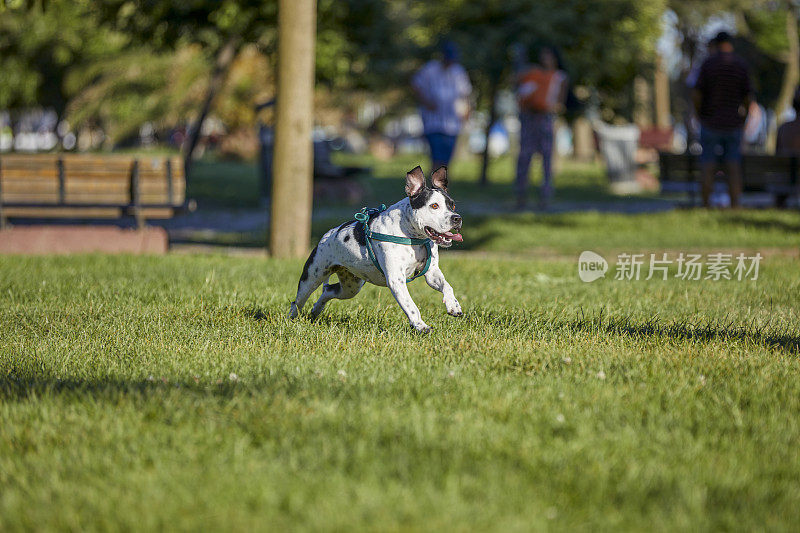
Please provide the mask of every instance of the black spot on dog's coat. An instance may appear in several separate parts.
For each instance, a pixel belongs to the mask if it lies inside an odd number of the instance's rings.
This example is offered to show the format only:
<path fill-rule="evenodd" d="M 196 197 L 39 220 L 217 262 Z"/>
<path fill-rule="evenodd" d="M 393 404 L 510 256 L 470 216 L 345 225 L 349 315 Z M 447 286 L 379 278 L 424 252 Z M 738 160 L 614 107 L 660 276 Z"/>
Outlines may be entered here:
<path fill-rule="evenodd" d="M 419 209 L 425 206 L 430 198 L 432 194 L 433 190 L 428 187 L 424 187 L 419 193 L 409 198 L 411 207 L 414 209 Z"/>
<path fill-rule="evenodd" d="M 341 285 L 338 281 L 337 283 L 331 284 L 326 287 L 326 291 L 327 290 L 335 295 L 340 293 L 341 291 Z"/>
<path fill-rule="evenodd" d="M 353 232 L 354 236 L 356 240 L 360 246 L 366 246 L 366 238 L 363 225 L 359 223 L 355 225 Z"/>
<path fill-rule="evenodd" d="M 344 243 L 345 241 L 345 243 L 349 241 L 350 237 L 350 235 L 346 235 L 343 240 Z"/>
<path fill-rule="evenodd" d="M 317 251 L 317 247 L 315 246 L 305 263 L 303 269 L 300 279 L 301 283 L 308 279 L 309 269 L 310 265 L 312 264 Z"/>

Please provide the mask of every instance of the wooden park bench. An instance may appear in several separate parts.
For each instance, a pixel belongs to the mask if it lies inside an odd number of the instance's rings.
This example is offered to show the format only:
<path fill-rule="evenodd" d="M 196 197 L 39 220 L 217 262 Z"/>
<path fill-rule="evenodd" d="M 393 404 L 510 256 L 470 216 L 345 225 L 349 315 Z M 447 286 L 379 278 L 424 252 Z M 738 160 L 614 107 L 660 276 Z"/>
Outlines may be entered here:
<path fill-rule="evenodd" d="M 123 155 L 38 154 L 34 155 L 9 154 L 0 156 L 0 226 L 4 225 L 7 218 L 58 218 L 85 219 L 133 217 L 140 228 L 146 220 L 170 218 L 185 204 L 185 181 L 182 161 L 179 157 Z"/>
<path fill-rule="evenodd" d="M 752 155 L 744 155 L 742 161 L 743 192 L 760 192 L 774 195 L 776 207 L 785 205 L 788 198 L 800 195 L 800 185 L 797 180 L 800 175 L 800 158 L 792 156 Z M 702 177 L 700 159 L 697 155 L 660 152 L 659 158 L 661 191 L 667 193 L 689 193 L 693 205 L 701 190 Z"/>

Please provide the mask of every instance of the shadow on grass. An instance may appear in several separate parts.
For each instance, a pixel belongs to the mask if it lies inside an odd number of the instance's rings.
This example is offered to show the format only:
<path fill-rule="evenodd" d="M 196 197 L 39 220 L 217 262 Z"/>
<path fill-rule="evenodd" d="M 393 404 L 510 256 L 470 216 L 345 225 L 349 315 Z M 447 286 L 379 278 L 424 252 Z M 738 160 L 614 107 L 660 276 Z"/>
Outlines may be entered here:
<path fill-rule="evenodd" d="M 753 214 L 741 213 L 723 218 L 724 223 L 731 225 L 762 230 L 775 230 L 787 233 L 800 233 L 800 217 L 796 213 L 786 212 L 779 214 L 785 216 L 773 216 L 766 219 L 762 213 L 751 213 Z M 794 217 L 794 220 L 787 220 Z"/>
<path fill-rule="evenodd" d="M 520 324 L 531 324 L 531 329 L 555 331 L 564 331 L 627 336 L 637 339 L 658 338 L 705 343 L 736 341 L 750 343 L 794 354 L 800 354 L 800 335 L 787 327 L 781 330 L 771 329 L 769 324 L 757 326 L 740 325 L 725 319 L 714 319 L 696 322 L 685 321 L 665 322 L 656 317 L 641 321 L 636 321 L 628 317 L 605 317 L 602 312 L 595 316 L 587 317 L 581 312 L 572 320 L 567 320 L 562 317 L 558 317 L 530 314 L 523 316 L 518 313 L 495 313 L 478 311 L 477 316 L 473 315 L 472 319 L 477 327 L 485 327 L 486 321 L 502 329 L 521 329 Z"/>
<path fill-rule="evenodd" d="M 310 318 L 310 311 L 319 295 L 317 291 L 305 305 L 299 317 L 295 321 L 312 326 L 316 324 L 320 326 L 337 326 L 357 334 L 367 332 L 366 328 L 370 331 L 387 331 L 396 330 L 398 326 L 398 321 L 386 320 L 387 313 L 403 314 L 398 307 L 390 306 L 382 309 L 378 312 L 361 315 L 357 319 L 351 316 L 335 314 L 328 308 L 316 319 Z M 257 307 L 249 307 L 237 309 L 234 311 L 256 321 L 273 323 L 286 320 L 289 309 L 289 301 L 287 300 L 286 306 L 277 310 L 268 310 Z M 401 328 L 405 328 L 407 324 L 403 320 Z M 333 300 L 329 305 L 336 305 L 337 300 Z M 363 318 L 368 318 L 367 322 Z"/>
<path fill-rule="evenodd" d="M 488 324 L 506 331 L 506 335 L 512 331 L 529 333 L 534 330 L 565 331 L 626 336 L 638 339 L 659 338 L 706 343 L 736 341 L 754 344 L 794 354 L 800 354 L 800 334 L 786 326 L 782 329 L 771 328 L 770 324 L 760 325 L 741 325 L 723 318 L 694 322 L 688 320 L 669 322 L 661 321 L 657 316 L 640 322 L 627 317 L 605 317 L 602 312 L 588 318 L 581 312 L 572 320 L 546 315 L 537 315 L 532 312 L 520 311 L 499 313 L 476 309 L 465 313 L 465 318 L 472 327 L 483 330 Z M 364 325 L 362 321 L 346 316 L 324 313 L 315 322 L 321 325 L 335 325 L 351 329 L 357 334 L 363 331 Z M 256 307 L 248 307 L 237 311 L 254 320 L 271 322 L 285 317 L 283 311 L 270 311 Z M 397 327 L 397 323 L 386 321 L 385 314 L 395 309 L 391 306 L 369 316 L 371 326 L 387 332 Z M 308 302 L 300 319 L 313 323 L 308 315 L 312 302 Z"/>
<path fill-rule="evenodd" d="M 624 335 L 637 338 L 652 337 L 662 337 L 682 341 L 696 341 L 707 343 L 722 341 L 738 341 L 756 344 L 794 354 L 800 353 L 800 336 L 787 329 L 783 331 L 771 331 L 765 326 L 756 326 L 752 327 L 742 326 L 723 320 L 713 320 L 706 322 L 692 323 L 688 321 L 681 321 L 669 323 L 661 323 L 657 317 L 641 322 L 635 322 L 627 318 L 598 318 L 585 319 L 581 317 L 567 326 L 576 331 L 595 332 L 599 331 L 617 335 Z"/>
<path fill-rule="evenodd" d="M 183 395 L 195 395 L 199 397 L 218 397 L 222 399 L 229 399 L 235 395 L 246 394 L 254 395 L 273 384 L 277 385 L 281 382 L 278 378 L 268 381 L 262 377 L 258 383 L 233 381 L 229 378 L 212 380 L 176 379 L 157 378 L 138 380 L 127 380 L 102 378 L 92 379 L 63 379 L 32 374 L 26 371 L 16 372 L 0 377 L 0 401 L 12 401 L 37 400 L 42 396 L 48 395 L 102 398 L 113 400 L 122 396 L 147 398 L 156 395 L 170 394 L 177 391 Z"/>

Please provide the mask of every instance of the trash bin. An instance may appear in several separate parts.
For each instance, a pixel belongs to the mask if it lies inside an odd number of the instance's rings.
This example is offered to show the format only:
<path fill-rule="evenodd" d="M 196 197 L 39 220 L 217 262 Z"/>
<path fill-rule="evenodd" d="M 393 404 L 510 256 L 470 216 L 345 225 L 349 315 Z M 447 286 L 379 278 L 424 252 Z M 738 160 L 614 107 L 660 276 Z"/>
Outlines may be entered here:
<path fill-rule="evenodd" d="M 614 126 L 598 120 L 593 120 L 593 126 L 598 136 L 600 150 L 607 167 L 607 172 L 612 189 L 616 192 L 637 192 L 639 188 L 636 178 L 636 153 L 640 136 L 640 129 L 634 125 Z"/>

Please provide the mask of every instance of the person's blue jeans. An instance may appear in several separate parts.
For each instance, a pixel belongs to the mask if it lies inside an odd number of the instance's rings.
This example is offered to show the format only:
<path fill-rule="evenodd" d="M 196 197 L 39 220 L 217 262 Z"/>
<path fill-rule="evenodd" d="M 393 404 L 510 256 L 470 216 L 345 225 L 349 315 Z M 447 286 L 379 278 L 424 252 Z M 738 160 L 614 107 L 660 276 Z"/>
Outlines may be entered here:
<path fill-rule="evenodd" d="M 457 136 L 440 133 L 428 133 L 425 136 L 429 144 L 432 163 L 432 169 L 434 170 L 444 165 L 448 165 L 452 157 L 456 142 Z"/>
<path fill-rule="evenodd" d="M 711 164 L 721 160 L 727 163 L 739 163 L 742 158 L 741 148 L 742 138 L 742 130 L 740 129 L 729 131 L 718 131 L 702 126 L 700 134 L 700 141 L 702 149 L 701 162 L 705 164 Z"/>
<path fill-rule="evenodd" d="M 741 167 L 742 154 L 741 150 L 742 130 L 718 131 L 703 126 L 700 133 L 702 173 L 702 191 L 703 205 L 709 207 L 714 185 L 715 172 L 718 161 L 722 160 L 726 165 L 726 175 L 728 182 L 731 207 L 738 207 L 742 188 Z"/>

